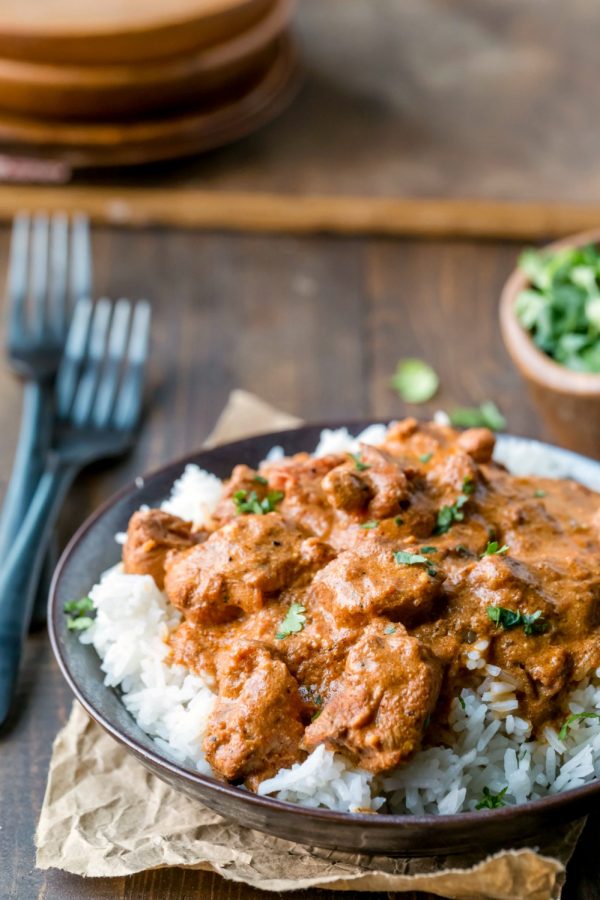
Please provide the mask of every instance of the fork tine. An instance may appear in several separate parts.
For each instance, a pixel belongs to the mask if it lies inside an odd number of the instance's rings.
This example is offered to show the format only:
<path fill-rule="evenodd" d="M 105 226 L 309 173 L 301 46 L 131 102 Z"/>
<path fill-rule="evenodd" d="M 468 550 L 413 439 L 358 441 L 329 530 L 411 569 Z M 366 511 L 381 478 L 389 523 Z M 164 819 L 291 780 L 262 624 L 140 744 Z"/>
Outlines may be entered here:
<path fill-rule="evenodd" d="M 33 333 L 39 338 L 43 335 L 47 318 L 47 311 L 46 307 L 48 290 L 48 250 L 49 222 L 47 214 L 39 213 L 34 216 L 33 223 L 31 265 L 31 287 L 33 306 L 31 313 L 31 325 Z"/>
<path fill-rule="evenodd" d="M 8 321 L 9 339 L 24 327 L 24 310 L 28 280 L 28 258 L 30 218 L 27 213 L 19 213 L 14 219 L 13 223 L 10 250 L 7 284 L 7 298 L 9 306 L 9 317 Z"/>
<path fill-rule="evenodd" d="M 90 235 L 89 221 L 88 217 L 82 214 L 78 214 L 73 217 L 71 231 L 71 252 L 70 289 L 71 305 L 76 304 L 79 299 L 91 297 L 92 273 L 92 261 Z"/>
<path fill-rule="evenodd" d="M 139 300 L 135 307 L 128 350 L 127 363 L 117 401 L 113 418 L 114 426 L 120 430 L 130 430 L 134 428 L 141 414 L 145 367 L 148 354 L 151 314 L 151 306 L 146 300 Z"/>
<path fill-rule="evenodd" d="M 88 350 L 74 400 L 71 414 L 71 418 L 75 425 L 81 426 L 87 423 L 91 416 L 97 387 L 105 355 L 107 337 L 113 308 L 113 304 L 105 297 L 95 303 L 94 313 L 91 325 Z"/>
<path fill-rule="evenodd" d="M 72 406 L 76 388 L 79 371 L 87 350 L 93 307 L 90 299 L 82 299 L 76 304 L 67 338 L 65 349 L 57 377 L 56 390 L 56 404 L 59 417 L 66 418 Z"/>
<path fill-rule="evenodd" d="M 50 224 L 50 270 L 49 293 L 49 322 L 50 328 L 55 338 L 60 341 L 64 337 L 67 326 L 67 313 L 66 309 L 67 291 L 68 245 L 68 220 L 65 213 L 60 212 L 53 215 Z"/>
<path fill-rule="evenodd" d="M 131 304 L 128 300 L 121 298 L 115 304 L 109 337 L 107 359 L 98 388 L 92 416 L 93 425 L 98 428 L 104 428 L 108 427 L 116 395 L 123 362 L 126 356 L 129 327 L 131 312 Z"/>

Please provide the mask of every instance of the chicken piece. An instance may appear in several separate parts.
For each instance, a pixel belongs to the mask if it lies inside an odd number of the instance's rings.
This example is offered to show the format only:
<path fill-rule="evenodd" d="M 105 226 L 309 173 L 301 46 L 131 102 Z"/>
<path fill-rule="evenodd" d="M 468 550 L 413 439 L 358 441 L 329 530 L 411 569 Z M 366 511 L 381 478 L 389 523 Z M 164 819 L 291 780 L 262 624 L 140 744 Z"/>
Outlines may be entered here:
<path fill-rule="evenodd" d="M 253 790 L 262 780 L 273 775 L 281 768 L 288 767 L 302 756 L 299 746 L 304 729 L 302 720 L 303 706 L 297 683 L 281 660 L 275 658 L 269 650 L 259 643 L 241 641 L 228 650 L 220 653 L 217 660 L 217 676 L 219 697 L 209 718 L 204 743 L 206 758 L 212 767 L 230 781 L 244 779 Z"/>
<path fill-rule="evenodd" d="M 333 469 L 323 478 L 322 486 L 328 500 L 335 508 L 350 512 L 365 510 L 371 517 L 379 519 L 396 515 L 409 503 L 409 477 L 414 477 L 415 470 L 381 449 L 368 445 L 361 445 L 360 453 Z"/>
<path fill-rule="evenodd" d="M 328 500 L 335 508 L 350 512 L 365 510 L 368 506 L 373 496 L 373 489 L 361 472 L 357 470 L 354 462 L 348 462 L 334 468 L 323 478 L 322 486 Z"/>
<path fill-rule="evenodd" d="M 478 467 L 471 457 L 465 452 L 457 450 L 450 453 L 442 455 L 439 460 L 432 467 L 427 476 L 428 483 L 443 494 L 443 499 L 451 505 L 455 500 L 458 494 L 463 493 L 472 494 L 476 487 L 479 475 Z"/>
<path fill-rule="evenodd" d="M 440 594 L 443 577 L 430 559 L 419 553 L 419 548 L 415 547 L 409 552 L 422 557 L 425 562 L 409 564 L 398 561 L 394 554 L 395 546 L 384 540 L 372 536 L 341 553 L 315 576 L 310 588 L 316 602 L 331 613 L 339 625 L 351 625 L 374 616 L 384 615 L 394 620 L 412 624 L 427 615 Z"/>
<path fill-rule="evenodd" d="M 284 498 L 279 508 L 284 516 L 317 537 L 328 538 L 335 518 L 335 511 L 332 507 L 322 485 L 323 478 L 333 469 L 348 460 L 346 454 L 335 454 L 317 458 L 312 457 L 307 454 L 297 454 L 290 458 L 275 462 L 264 463 L 261 469 L 262 474 L 269 479 L 270 488 L 284 492 Z"/>
<path fill-rule="evenodd" d="M 468 454 L 476 463 L 487 463 L 491 460 L 495 444 L 495 435 L 489 428 L 472 428 L 466 430 L 459 435 L 456 442 L 458 447 Z"/>
<path fill-rule="evenodd" d="M 344 672 L 332 697 L 324 706 L 321 714 L 305 731 L 302 746 L 309 752 L 322 743 L 335 750 L 341 751 L 362 768 L 376 773 L 388 771 L 401 763 L 419 748 L 426 725 L 436 703 L 441 683 L 441 668 L 435 659 L 418 639 L 409 635 L 402 625 L 376 620 L 365 629 L 361 638 L 351 649 L 346 660 Z"/>
<path fill-rule="evenodd" d="M 165 580 L 165 588 L 170 602 L 185 613 L 187 619 L 200 623 L 215 624 L 236 618 L 241 612 L 252 613 L 262 608 L 266 597 L 286 588 L 303 575 L 324 564 L 331 558 L 331 548 L 314 538 L 307 538 L 304 532 L 277 513 L 240 515 L 213 533 L 205 543 L 168 559 Z"/>
<path fill-rule="evenodd" d="M 193 532 L 191 523 L 158 509 L 135 512 L 130 519 L 127 534 L 127 539 L 122 552 L 125 571 L 130 574 L 147 574 L 152 576 L 160 589 L 164 587 L 165 564 L 167 555 L 172 551 L 180 551 L 200 543 L 207 539 L 206 532 Z"/>

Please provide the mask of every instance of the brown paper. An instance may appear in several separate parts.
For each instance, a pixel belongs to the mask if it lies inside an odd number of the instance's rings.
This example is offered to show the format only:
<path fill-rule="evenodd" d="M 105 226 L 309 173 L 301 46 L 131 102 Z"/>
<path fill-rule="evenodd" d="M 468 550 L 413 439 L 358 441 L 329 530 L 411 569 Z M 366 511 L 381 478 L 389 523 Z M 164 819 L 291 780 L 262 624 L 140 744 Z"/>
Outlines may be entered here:
<path fill-rule="evenodd" d="M 560 896 L 565 870 L 584 823 L 579 821 L 541 838 L 535 847 L 505 850 L 486 859 L 474 855 L 413 859 L 357 856 L 306 847 L 256 832 L 225 820 L 197 802 L 173 790 L 149 772 L 87 716 L 76 702 L 69 720 L 55 740 L 44 801 L 36 834 L 37 864 L 41 869 L 55 867 L 84 876 L 124 876 L 148 869 L 169 866 L 182 866 L 214 871 L 226 878 L 265 890 L 286 891 L 318 887 L 341 890 L 378 891 L 427 891 L 445 898 L 511 900 L 549 900 Z M 234 391 L 208 443 L 214 444 L 256 433 L 299 425 L 300 420 L 277 411 L 249 393 Z"/>

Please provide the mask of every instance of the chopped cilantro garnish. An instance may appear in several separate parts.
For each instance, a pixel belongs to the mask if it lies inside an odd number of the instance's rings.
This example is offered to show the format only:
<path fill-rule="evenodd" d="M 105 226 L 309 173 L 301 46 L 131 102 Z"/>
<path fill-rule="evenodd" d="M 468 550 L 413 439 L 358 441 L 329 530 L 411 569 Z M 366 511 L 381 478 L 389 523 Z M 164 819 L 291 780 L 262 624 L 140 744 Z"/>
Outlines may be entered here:
<path fill-rule="evenodd" d="M 255 491 L 249 491 L 241 490 L 234 493 L 233 498 L 237 514 L 255 514 L 260 515 L 275 511 L 276 505 L 283 499 L 284 495 L 282 491 L 269 491 L 266 497 L 260 499 Z"/>
<path fill-rule="evenodd" d="M 501 548 L 498 541 L 494 540 L 495 541 L 488 541 L 485 551 L 481 555 L 482 558 L 486 556 L 507 554 L 509 547 L 505 544 Z"/>
<path fill-rule="evenodd" d="M 567 736 L 570 726 L 579 720 L 597 718 L 595 719 L 600 719 L 600 712 L 583 712 L 570 715 L 563 724 L 558 734 L 559 740 L 565 740 Z"/>
<path fill-rule="evenodd" d="M 549 626 L 547 622 L 542 617 L 542 610 L 538 610 L 532 614 L 522 613 L 522 621 L 524 632 L 527 635 L 541 634 L 547 631 Z"/>
<path fill-rule="evenodd" d="M 408 358 L 400 360 L 390 383 L 406 403 L 419 404 L 429 401 L 437 392 L 439 385 L 439 378 L 435 371 L 429 364 L 417 358 Z"/>
<path fill-rule="evenodd" d="M 397 526 L 401 526 L 404 524 L 404 520 L 400 516 L 396 516 L 394 519 L 394 524 Z"/>
<path fill-rule="evenodd" d="M 506 425 L 506 420 L 494 402 L 490 400 L 484 402 L 478 407 L 459 407 L 450 412 L 449 416 L 451 424 L 457 427 L 463 427 L 467 428 L 478 427 L 487 427 L 495 431 L 502 430 Z"/>
<path fill-rule="evenodd" d="M 386 634 L 393 634 L 396 632 L 396 628 L 392 625 L 389 625 L 385 627 L 384 632 Z"/>
<path fill-rule="evenodd" d="M 536 489 L 534 492 L 533 496 L 536 498 L 541 498 L 545 497 L 547 493 L 545 490 L 541 489 Z"/>
<path fill-rule="evenodd" d="M 376 528 L 379 524 L 379 520 L 372 520 L 361 524 L 360 526 L 362 529 L 369 530 Z"/>
<path fill-rule="evenodd" d="M 488 618 L 498 626 L 508 630 L 521 625 L 526 635 L 534 635 L 541 634 L 547 631 L 549 626 L 547 622 L 542 618 L 542 611 L 539 610 L 532 614 L 524 613 L 512 610 L 499 606 L 487 606 L 487 612 Z"/>
<path fill-rule="evenodd" d="M 464 514 L 461 509 L 468 502 L 468 496 L 462 492 L 458 497 L 454 504 L 444 506 L 438 511 L 436 528 L 433 533 L 439 535 L 446 533 L 454 522 L 464 520 Z"/>
<path fill-rule="evenodd" d="M 432 458 L 433 456 L 433 452 L 429 452 L 421 455 L 419 457 L 420 462 L 424 463 L 425 464 L 429 462 Z"/>
<path fill-rule="evenodd" d="M 459 694 L 457 698 L 462 709 L 465 710 L 466 708 L 466 704 L 462 694 Z"/>
<path fill-rule="evenodd" d="M 90 627 L 93 623 L 93 618 L 86 614 L 94 610 L 94 605 L 92 600 L 88 595 L 78 600 L 68 601 L 64 606 L 64 612 L 67 613 L 67 629 L 73 631 L 83 631 Z"/>
<path fill-rule="evenodd" d="M 476 486 L 475 482 L 473 478 L 469 476 L 465 476 L 462 486 L 462 492 L 465 494 L 470 495 L 475 492 Z"/>
<path fill-rule="evenodd" d="M 268 484 L 268 480 L 263 476 L 259 474 L 256 474 L 253 479 L 254 482 L 261 485 L 265 486 Z"/>
<path fill-rule="evenodd" d="M 422 546 L 420 549 L 421 553 L 428 554 L 432 553 L 436 553 L 438 550 L 438 548 L 434 546 L 425 545 L 427 546 Z"/>
<path fill-rule="evenodd" d="M 409 552 L 400 550 L 393 553 L 395 561 L 400 564 L 413 565 L 423 565 L 427 567 L 427 572 L 432 577 L 436 575 L 436 571 L 427 557 L 420 554 L 413 554 Z"/>
<path fill-rule="evenodd" d="M 600 253 L 596 245 L 569 247 L 553 251 L 526 250 L 521 256 L 519 266 L 529 280 L 529 285 L 517 297 L 514 309 L 519 322 L 540 350 L 559 363 L 574 371 L 600 373 Z"/>
<path fill-rule="evenodd" d="M 454 552 L 455 552 L 461 556 L 468 556 L 470 553 L 469 548 L 462 544 L 459 544 L 454 547 Z"/>
<path fill-rule="evenodd" d="M 349 453 L 348 455 L 354 460 L 355 466 L 358 471 L 364 471 L 369 469 L 372 467 L 369 465 L 364 463 L 361 459 L 359 454 Z"/>
<path fill-rule="evenodd" d="M 275 636 L 277 640 L 281 640 L 292 634 L 297 633 L 302 631 L 306 623 L 305 608 L 302 604 L 292 603 L 289 608 L 284 619 L 280 624 L 280 629 Z"/>
<path fill-rule="evenodd" d="M 485 809 L 494 809 L 502 807 L 506 805 L 503 799 L 508 790 L 508 786 L 506 786 L 497 794 L 493 794 L 486 785 L 483 789 L 483 797 L 477 804 L 475 808 L 478 810 Z"/>

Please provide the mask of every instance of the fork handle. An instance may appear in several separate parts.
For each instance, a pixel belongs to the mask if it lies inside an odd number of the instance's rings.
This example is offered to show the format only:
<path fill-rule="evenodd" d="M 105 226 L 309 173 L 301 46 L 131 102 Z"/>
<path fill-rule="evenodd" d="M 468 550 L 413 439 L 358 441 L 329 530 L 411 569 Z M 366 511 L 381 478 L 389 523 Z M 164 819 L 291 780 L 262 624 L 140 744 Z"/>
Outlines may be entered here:
<path fill-rule="evenodd" d="M 24 384 L 21 426 L 11 474 L 0 516 L 0 561 L 6 559 L 27 513 L 28 507 L 43 471 L 50 431 L 52 402 L 52 389 L 50 381 L 29 381 Z"/>
<path fill-rule="evenodd" d="M 23 644 L 30 622 L 33 603 L 33 588 L 37 582 L 41 565 L 53 527 L 65 496 L 79 467 L 53 459 L 44 471 L 30 504 L 29 509 L 1 571 L 0 578 L 0 728 L 5 721 L 9 713 L 18 673 Z"/>

